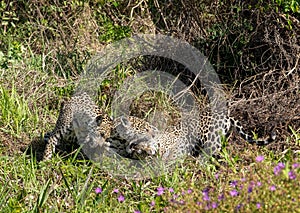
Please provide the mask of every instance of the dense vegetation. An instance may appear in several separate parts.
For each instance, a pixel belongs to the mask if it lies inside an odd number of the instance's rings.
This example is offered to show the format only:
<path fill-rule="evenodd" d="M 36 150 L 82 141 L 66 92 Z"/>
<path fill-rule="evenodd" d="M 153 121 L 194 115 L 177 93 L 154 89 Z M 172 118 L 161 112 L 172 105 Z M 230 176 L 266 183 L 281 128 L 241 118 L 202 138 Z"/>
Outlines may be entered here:
<path fill-rule="evenodd" d="M 112 0 L 68 1 L 14 1 L 0 0 L 0 139 L 0 208 L 2 212 L 93 212 L 97 211 L 114 212 L 201 212 L 205 210 L 215 211 L 268 212 L 300 211 L 300 176 L 299 156 L 300 138 L 300 61 L 300 1 L 292 0 L 245 1 L 166 0 L 116 1 Z M 266 147 L 257 147 L 246 144 L 235 134 L 225 141 L 220 157 L 214 160 L 212 165 L 198 166 L 192 158 L 179 165 L 173 172 L 143 180 L 128 180 L 110 175 L 86 160 L 80 160 L 72 155 L 57 155 L 49 162 L 37 162 L 44 147 L 42 136 L 54 126 L 63 98 L 71 96 L 80 75 L 90 58 L 109 44 L 138 33 L 159 33 L 169 35 L 189 42 L 207 56 L 222 80 L 230 99 L 231 114 L 240 119 L 248 131 L 254 130 L 259 136 L 266 135 L 275 127 L 277 134 L 276 142 Z M 105 82 L 102 95 L 99 100 L 101 106 L 109 105 L 111 96 L 124 77 L 138 72 L 134 63 L 117 66 L 115 70 L 116 77 Z M 150 60 L 146 63 L 151 67 L 165 68 L 170 65 L 163 60 Z"/>

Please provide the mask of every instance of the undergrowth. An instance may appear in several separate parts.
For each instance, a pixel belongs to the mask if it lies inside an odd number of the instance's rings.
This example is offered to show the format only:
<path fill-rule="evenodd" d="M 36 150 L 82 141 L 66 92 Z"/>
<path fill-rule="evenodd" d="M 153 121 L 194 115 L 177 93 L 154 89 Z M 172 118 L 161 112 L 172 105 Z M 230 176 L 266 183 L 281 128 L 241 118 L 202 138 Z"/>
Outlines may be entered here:
<path fill-rule="evenodd" d="M 205 211 L 220 212 L 300 212 L 299 191 L 300 175 L 299 150 L 300 144 L 299 111 L 300 104 L 299 91 L 299 3 L 293 0 L 285 1 L 276 0 L 251 2 L 214 1 L 210 3 L 206 1 L 129 1 L 119 2 L 111 0 L 99 1 L 52 1 L 48 2 L 30 1 L 0 1 L 0 183 L 0 212 L 201 212 Z M 195 159 L 187 159 L 173 170 L 158 176 L 152 176 L 144 180 L 134 180 L 113 176 L 88 160 L 80 160 L 71 155 L 56 155 L 48 162 L 38 162 L 44 146 L 42 136 L 54 127 L 63 99 L 71 96 L 76 88 L 80 76 L 90 58 L 105 45 L 136 33 L 155 33 L 153 32 L 171 35 L 189 42 L 199 49 L 208 57 L 224 82 L 235 87 L 227 89 L 231 91 L 233 113 L 249 129 L 263 136 L 273 127 L 277 128 L 277 140 L 267 147 L 258 147 L 245 144 L 234 135 L 225 140 L 219 158 L 214 159 L 211 164 L 199 165 Z M 133 114 L 143 118 L 169 116 L 170 120 L 176 118 L 173 107 L 160 93 L 155 93 L 154 100 L 145 94 L 134 101 L 132 107 Z M 98 104 L 104 107 L 110 105 L 116 90 L 120 88 L 125 79 L 140 71 L 130 64 L 122 64 L 115 68 L 112 76 L 100 85 Z M 161 60 L 151 60 L 152 66 L 163 67 Z M 138 105 L 142 101 L 145 105 Z"/>

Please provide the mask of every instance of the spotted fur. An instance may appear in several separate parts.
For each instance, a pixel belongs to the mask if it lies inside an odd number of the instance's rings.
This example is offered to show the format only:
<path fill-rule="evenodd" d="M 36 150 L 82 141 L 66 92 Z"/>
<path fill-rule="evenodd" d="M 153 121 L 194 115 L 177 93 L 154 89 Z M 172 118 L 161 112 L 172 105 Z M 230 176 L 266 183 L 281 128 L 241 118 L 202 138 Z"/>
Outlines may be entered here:
<path fill-rule="evenodd" d="M 200 157 L 203 153 L 207 155 L 216 155 L 221 149 L 221 137 L 229 134 L 231 129 L 235 128 L 240 135 L 249 143 L 260 145 L 267 145 L 275 139 L 275 134 L 265 140 L 255 140 L 252 136 L 245 133 L 241 124 L 233 118 L 223 113 L 215 112 L 205 109 L 188 112 L 184 115 L 184 119 L 176 125 L 162 130 L 158 129 L 142 119 L 131 116 L 123 116 L 113 119 L 106 114 L 101 112 L 98 107 L 86 93 L 82 93 L 74 96 L 61 107 L 60 113 L 55 127 L 53 131 L 45 135 L 46 148 L 43 159 L 47 160 L 51 158 L 59 142 L 65 140 L 70 140 L 74 143 L 79 141 L 82 143 L 91 143 L 93 147 L 97 146 L 104 150 L 108 150 L 124 157 L 138 159 L 158 155 L 165 160 L 172 160 L 182 156 L 189 155 L 196 157 Z"/>

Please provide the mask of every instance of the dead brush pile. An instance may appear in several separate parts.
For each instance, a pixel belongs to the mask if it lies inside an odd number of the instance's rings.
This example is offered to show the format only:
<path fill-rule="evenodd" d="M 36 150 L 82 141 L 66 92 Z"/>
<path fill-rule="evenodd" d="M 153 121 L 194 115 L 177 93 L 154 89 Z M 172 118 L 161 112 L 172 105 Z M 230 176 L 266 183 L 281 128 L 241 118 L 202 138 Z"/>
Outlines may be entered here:
<path fill-rule="evenodd" d="M 230 91 L 230 105 L 231 115 L 239 119 L 248 131 L 253 130 L 260 136 L 268 135 L 272 130 L 277 132 L 277 142 L 269 146 L 272 150 L 283 151 L 290 147 L 294 150 L 300 150 L 295 138 L 290 139 L 293 130 L 300 130 L 300 93 L 299 89 L 300 81 L 300 22 L 299 13 L 290 13 L 288 17 L 281 8 L 268 1 L 264 3 L 251 2 L 213 1 L 194 1 L 190 0 L 184 1 L 180 0 L 174 1 L 154 1 L 149 5 L 157 32 L 166 33 L 189 42 L 202 51 L 210 60 L 225 86 Z"/>

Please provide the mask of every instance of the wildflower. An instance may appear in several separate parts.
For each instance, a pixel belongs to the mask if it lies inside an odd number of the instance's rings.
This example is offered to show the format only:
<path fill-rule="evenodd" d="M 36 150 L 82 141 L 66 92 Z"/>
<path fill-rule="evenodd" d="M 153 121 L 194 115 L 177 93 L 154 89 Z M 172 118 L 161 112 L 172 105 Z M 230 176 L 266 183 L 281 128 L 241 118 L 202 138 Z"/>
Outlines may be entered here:
<path fill-rule="evenodd" d="M 256 206 L 258 209 L 261 208 L 261 204 L 259 203 L 257 203 Z"/>
<path fill-rule="evenodd" d="M 279 162 L 277 166 L 282 169 L 286 168 L 285 167 L 285 164 L 281 162 Z"/>
<path fill-rule="evenodd" d="M 207 195 L 203 195 L 203 200 L 205 201 L 209 201 L 210 199 L 211 198 Z"/>
<path fill-rule="evenodd" d="M 185 203 L 185 201 L 181 200 L 180 199 L 179 204 L 184 205 Z"/>
<path fill-rule="evenodd" d="M 151 201 L 150 205 L 151 207 L 155 206 L 155 201 Z"/>
<path fill-rule="evenodd" d="M 134 213 L 142 213 L 138 210 L 135 210 Z"/>
<path fill-rule="evenodd" d="M 195 203 L 198 205 L 202 205 L 202 202 L 198 201 Z"/>
<path fill-rule="evenodd" d="M 219 178 L 219 173 L 217 173 L 214 175 L 216 180 L 217 179 Z"/>
<path fill-rule="evenodd" d="M 215 202 L 211 202 L 213 203 L 211 205 L 213 209 L 217 208 L 218 206 L 219 205 Z"/>
<path fill-rule="evenodd" d="M 219 202 L 220 201 L 224 199 L 224 194 L 220 194 L 218 197 Z"/>
<path fill-rule="evenodd" d="M 296 175 L 293 171 L 289 171 L 288 173 L 289 177 L 291 180 L 296 179 Z"/>
<path fill-rule="evenodd" d="M 238 196 L 239 193 L 237 192 L 239 191 L 233 190 L 229 192 L 232 197 Z"/>
<path fill-rule="evenodd" d="M 176 199 L 180 196 L 175 194 L 174 194 L 173 197 L 173 199 Z"/>
<path fill-rule="evenodd" d="M 262 162 L 264 160 L 264 156 L 257 156 L 256 159 L 257 162 Z"/>
<path fill-rule="evenodd" d="M 169 188 L 169 192 L 173 193 L 174 191 L 174 189 L 173 188 Z"/>
<path fill-rule="evenodd" d="M 189 194 L 191 194 L 193 192 L 192 189 L 188 189 L 187 192 Z"/>
<path fill-rule="evenodd" d="M 102 193 L 102 189 L 99 187 L 98 186 L 95 190 L 95 193 L 98 194 Z"/>
<path fill-rule="evenodd" d="M 274 167 L 274 171 L 273 169 L 275 175 L 278 175 L 281 171 L 281 170 L 285 168 L 285 164 L 281 162 L 280 162 Z"/>
<path fill-rule="evenodd" d="M 118 200 L 120 203 L 124 201 L 125 199 L 126 198 L 122 195 L 121 194 L 118 198 Z"/>
<path fill-rule="evenodd" d="M 202 191 L 203 199 L 205 201 L 209 201 L 210 200 L 209 195 L 209 189 L 207 188 Z"/>
<path fill-rule="evenodd" d="M 209 188 L 205 188 L 202 192 L 204 194 L 208 194 L 209 192 Z"/>
<path fill-rule="evenodd" d="M 170 199 L 169 201 L 173 203 L 177 203 L 178 201 L 174 199 Z"/>
<path fill-rule="evenodd" d="M 270 190 L 273 191 L 277 190 L 276 189 L 275 185 L 271 185 L 273 186 L 270 186 Z"/>
<path fill-rule="evenodd" d="M 240 203 L 240 204 L 237 205 L 236 208 L 238 210 L 244 205 Z"/>
<path fill-rule="evenodd" d="M 248 189 L 248 193 L 251 193 L 253 190 L 252 186 L 249 186 Z"/>
<path fill-rule="evenodd" d="M 247 181 L 245 180 L 247 179 L 243 177 L 241 180 L 243 182 Z"/>
<path fill-rule="evenodd" d="M 118 189 L 114 189 L 113 192 L 114 193 L 118 193 L 120 191 Z"/>
<path fill-rule="evenodd" d="M 275 175 L 278 175 L 280 173 L 281 169 L 280 168 L 276 166 L 277 167 L 274 167 L 273 171 Z"/>
<path fill-rule="evenodd" d="M 299 167 L 300 165 L 300 164 L 296 163 L 295 162 L 292 166 L 293 169 L 295 169 Z"/>
<path fill-rule="evenodd" d="M 230 186 L 235 187 L 237 186 L 237 181 L 235 180 L 231 182 L 230 181 Z"/>
<path fill-rule="evenodd" d="M 163 194 L 164 192 L 164 188 L 162 187 L 158 187 L 157 190 L 157 195 L 159 196 Z"/>
<path fill-rule="evenodd" d="M 259 181 L 258 180 L 257 185 L 258 187 L 262 185 L 263 184 Z"/>

